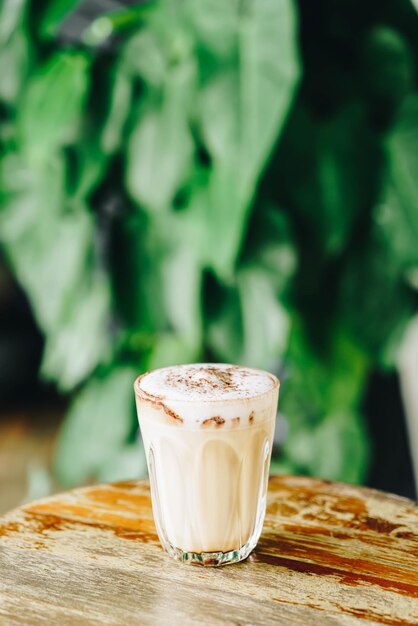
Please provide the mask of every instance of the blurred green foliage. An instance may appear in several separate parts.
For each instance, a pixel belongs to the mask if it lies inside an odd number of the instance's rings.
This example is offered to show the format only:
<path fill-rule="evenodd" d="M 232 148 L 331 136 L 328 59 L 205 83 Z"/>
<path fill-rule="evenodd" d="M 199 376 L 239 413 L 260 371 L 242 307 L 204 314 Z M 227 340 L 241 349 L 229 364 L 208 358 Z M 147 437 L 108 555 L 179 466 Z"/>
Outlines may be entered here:
<path fill-rule="evenodd" d="M 222 2 L 218 0 L 160 0 L 97 18 L 85 31 L 81 41 L 63 44 L 58 34 L 79 3 L 72 0 L 50 0 L 42 5 L 25 0 L 4 0 L 0 15 L 0 143 L 0 239 L 12 270 L 25 291 L 46 340 L 41 375 L 74 396 L 58 444 L 56 472 L 62 484 L 130 476 L 145 470 L 138 446 L 131 385 L 136 373 L 167 364 L 200 360 L 234 361 L 282 372 L 281 408 L 290 426 L 277 468 L 360 482 L 367 471 L 369 445 L 361 409 L 365 386 L 372 367 L 393 367 L 398 343 L 407 322 L 417 309 L 418 267 L 418 93 L 417 89 L 418 17 L 408 0 L 393 2 L 257 0 Z"/>

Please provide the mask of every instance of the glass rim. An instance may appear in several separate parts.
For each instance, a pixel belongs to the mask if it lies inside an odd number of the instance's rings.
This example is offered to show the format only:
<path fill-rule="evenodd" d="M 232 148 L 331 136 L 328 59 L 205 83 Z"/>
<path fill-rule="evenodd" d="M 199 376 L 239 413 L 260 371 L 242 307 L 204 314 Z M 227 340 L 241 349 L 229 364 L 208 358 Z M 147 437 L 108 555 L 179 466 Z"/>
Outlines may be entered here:
<path fill-rule="evenodd" d="M 273 383 L 271 388 L 262 392 L 247 396 L 232 398 L 189 399 L 185 398 L 181 399 L 170 398 L 170 396 L 160 396 L 148 392 L 141 388 L 140 383 L 143 378 L 152 373 L 157 371 L 179 367 L 186 365 L 203 365 L 200 363 L 193 363 L 189 364 L 181 364 L 162 367 L 147 371 L 137 377 L 134 382 L 134 391 L 136 396 L 145 400 L 163 401 L 166 402 L 198 404 L 223 403 L 243 402 L 247 400 L 252 400 L 272 393 L 280 388 L 280 382 L 279 378 L 270 372 L 259 368 L 254 368 L 246 366 L 238 366 L 250 371 L 255 372 L 262 373 L 268 376 Z M 204 365 L 221 366 L 234 366 L 233 364 L 225 363 L 208 363 Z"/>

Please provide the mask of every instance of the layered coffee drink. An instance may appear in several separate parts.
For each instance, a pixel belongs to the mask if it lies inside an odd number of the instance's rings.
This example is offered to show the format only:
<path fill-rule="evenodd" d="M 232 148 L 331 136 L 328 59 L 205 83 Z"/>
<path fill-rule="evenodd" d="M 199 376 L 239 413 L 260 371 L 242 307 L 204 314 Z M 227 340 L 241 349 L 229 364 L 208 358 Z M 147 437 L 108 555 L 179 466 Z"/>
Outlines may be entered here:
<path fill-rule="evenodd" d="M 267 485 L 278 398 L 279 382 L 272 374 L 264 371 L 224 364 L 194 364 L 163 368 L 143 375 L 136 380 L 135 387 L 138 416 L 148 464 L 154 517 L 160 541 L 169 554 L 180 560 L 208 565 L 219 565 L 239 561 L 247 557 L 259 539 L 265 514 Z"/>

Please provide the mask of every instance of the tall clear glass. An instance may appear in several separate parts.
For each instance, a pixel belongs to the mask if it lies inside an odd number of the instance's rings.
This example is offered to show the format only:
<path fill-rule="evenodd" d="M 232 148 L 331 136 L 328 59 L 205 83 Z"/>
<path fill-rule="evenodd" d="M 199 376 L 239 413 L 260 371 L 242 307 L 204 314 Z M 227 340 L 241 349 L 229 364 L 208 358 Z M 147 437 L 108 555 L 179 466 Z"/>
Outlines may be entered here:
<path fill-rule="evenodd" d="M 265 515 L 267 486 L 278 398 L 279 380 L 268 372 L 223 364 L 217 365 L 198 364 L 190 366 L 176 366 L 148 373 L 138 378 L 134 384 L 139 422 L 148 464 L 154 518 L 161 543 L 170 556 L 182 561 L 215 566 L 241 561 L 246 558 L 255 547 L 260 536 Z M 167 379 L 175 382 L 171 389 Z"/>

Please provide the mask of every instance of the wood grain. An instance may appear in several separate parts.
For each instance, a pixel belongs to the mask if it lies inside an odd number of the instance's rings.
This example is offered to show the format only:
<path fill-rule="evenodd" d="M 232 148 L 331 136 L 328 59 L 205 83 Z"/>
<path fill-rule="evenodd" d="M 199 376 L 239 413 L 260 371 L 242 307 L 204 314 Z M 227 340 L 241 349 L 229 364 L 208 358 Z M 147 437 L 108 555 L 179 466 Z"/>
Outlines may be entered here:
<path fill-rule="evenodd" d="M 0 624 L 4 626 L 45 624 L 76 625 L 243 624 L 313 626 L 389 624 L 395 626 L 418 624 L 418 506 L 411 501 L 371 490 L 306 478 L 281 476 L 270 479 L 268 508 L 263 533 L 255 552 L 244 563 L 217 569 L 193 567 L 172 561 L 160 548 L 153 523 L 148 484 L 144 482 L 129 482 L 83 488 L 30 504 L 0 519 Z"/>

